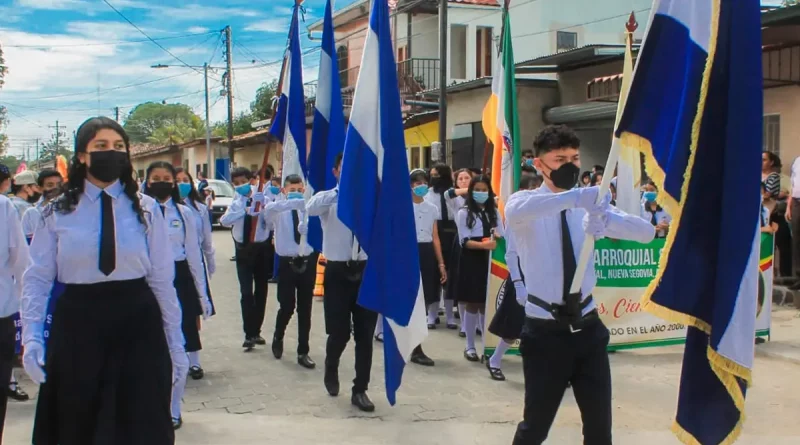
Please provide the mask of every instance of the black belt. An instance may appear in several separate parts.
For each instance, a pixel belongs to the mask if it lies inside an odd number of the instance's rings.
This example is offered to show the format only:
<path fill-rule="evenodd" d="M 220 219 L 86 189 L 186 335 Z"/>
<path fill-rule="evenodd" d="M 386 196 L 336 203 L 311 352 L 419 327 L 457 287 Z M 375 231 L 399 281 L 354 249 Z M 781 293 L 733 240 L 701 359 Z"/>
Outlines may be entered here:
<path fill-rule="evenodd" d="M 366 261 L 362 260 L 336 261 L 327 260 L 326 268 L 332 266 L 343 266 L 346 270 L 345 277 L 352 282 L 357 282 L 361 280 Z"/>
<path fill-rule="evenodd" d="M 566 298 L 567 304 L 563 305 L 549 303 L 533 295 L 528 294 L 527 301 L 543 309 L 553 316 L 554 320 L 567 326 L 573 326 L 577 323 L 582 322 L 585 317 L 582 317 L 583 310 L 589 306 L 593 301 L 593 296 L 591 295 L 579 302 L 580 294 L 572 294 Z"/>
<path fill-rule="evenodd" d="M 567 321 L 556 319 L 556 320 L 527 317 L 525 322 L 528 327 L 544 329 L 556 332 L 565 332 L 576 333 L 592 325 L 600 320 L 598 312 L 596 309 L 591 311 L 576 321 L 571 323 Z"/>

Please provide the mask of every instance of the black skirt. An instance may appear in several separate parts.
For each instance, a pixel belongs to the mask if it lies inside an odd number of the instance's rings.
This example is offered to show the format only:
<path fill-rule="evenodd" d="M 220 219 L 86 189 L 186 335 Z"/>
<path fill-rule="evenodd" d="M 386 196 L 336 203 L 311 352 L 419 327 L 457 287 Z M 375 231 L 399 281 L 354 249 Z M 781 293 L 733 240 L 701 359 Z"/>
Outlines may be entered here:
<path fill-rule="evenodd" d="M 33 445 L 107 444 L 124 445 L 171 445 L 175 443 L 170 411 L 172 364 L 164 332 L 160 307 L 147 282 L 143 279 L 80 285 L 68 284 L 62 296 L 57 300 L 45 368 L 47 380 L 40 388 L 33 433 Z"/>
<path fill-rule="evenodd" d="M 496 312 L 488 328 L 489 332 L 503 339 L 519 339 L 525 322 L 525 311 L 523 306 L 520 306 L 516 300 L 516 292 L 512 281 L 509 276 L 503 283 L 503 290 L 498 297 Z"/>
<path fill-rule="evenodd" d="M 440 299 L 441 287 L 438 263 L 433 245 L 433 243 L 418 243 L 419 256 L 422 285 L 426 307 L 434 303 L 438 303 Z"/>
<path fill-rule="evenodd" d="M 485 304 L 488 284 L 489 262 L 491 252 L 487 250 L 471 249 L 462 247 L 458 267 L 458 273 L 456 291 L 457 301 L 463 303 L 472 303 Z M 482 237 L 469 238 L 473 241 L 482 241 Z"/>
<path fill-rule="evenodd" d="M 199 295 L 187 261 L 175 261 L 175 269 L 174 286 L 181 306 L 182 316 L 182 329 L 185 340 L 185 347 L 187 352 L 194 352 L 202 349 L 197 321 L 198 317 L 202 315 L 202 306 L 199 299 Z"/>
<path fill-rule="evenodd" d="M 458 258 L 460 251 L 457 229 L 454 221 L 437 221 L 439 239 L 448 280 L 444 285 L 444 299 L 449 300 L 455 299 L 455 277 L 457 276 Z"/>

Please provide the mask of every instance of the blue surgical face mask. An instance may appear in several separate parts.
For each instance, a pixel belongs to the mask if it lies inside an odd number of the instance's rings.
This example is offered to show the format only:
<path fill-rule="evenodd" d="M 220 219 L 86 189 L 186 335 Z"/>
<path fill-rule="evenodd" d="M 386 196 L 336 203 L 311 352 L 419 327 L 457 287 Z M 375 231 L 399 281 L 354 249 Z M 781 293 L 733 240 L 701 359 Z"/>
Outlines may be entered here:
<path fill-rule="evenodd" d="M 268 190 L 271 194 L 276 195 L 278 195 L 280 192 L 280 187 L 272 185 L 271 184 L 268 188 Z"/>
<path fill-rule="evenodd" d="M 415 195 L 419 197 L 423 197 L 427 194 L 429 190 L 429 186 L 424 184 L 414 186 L 412 190 Z"/>
<path fill-rule="evenodd" d="M 657 197 L 657 192 L 649 191 L 647 191 L 643 193 L 643 199 L 647 202 L 655 202 Z"/>
<path fill-rule="evenodd" d="M 529 159 L 525 159 L 525 164 L 532 167 L 533 165 L 533 159 L 531 158 L 527 158 Z"/>
<path fill-rule="evenodd" d="M 248 182 L 248 184 L 245 184 L 235 187 L 236 192 L 241 195 L 246 197 L 250 195 L 251 191 L 251 186 Z"/>
<path fill-rule="evenodd" d="M 288 192 L 286 196 L 288 200 L 297 200 L 302 199 L 304 198 L 304 194 L 302 192 L 298 192 L 294 191 L 295 192 Z"/>
<path fill-rule="evenodd" d="M 472 194 L 473 199 L 479 204 L 483 204 L 487 201 L 489 197 L 489 193 L 487 192 L 473 191 Z"/>
<path fill-rule="evenodd" d="M 178 186 L 179 191 L 181 199 L 182 198 L 187 198 L 190 193 L 192 189 L 192 187 L 190 183 L 179 183 Z"/>

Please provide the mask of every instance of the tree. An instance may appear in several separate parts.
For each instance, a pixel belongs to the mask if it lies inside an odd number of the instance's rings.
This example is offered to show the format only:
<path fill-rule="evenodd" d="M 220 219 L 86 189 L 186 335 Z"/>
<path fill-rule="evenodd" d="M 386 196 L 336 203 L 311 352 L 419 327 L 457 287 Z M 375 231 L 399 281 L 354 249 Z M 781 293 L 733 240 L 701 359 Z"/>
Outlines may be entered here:
<path fill-rule="evenodd" d="M 133 142 L 150 142 L 150 139 L 159 128 L 172 126 L 183 128 L 203 128 L 203 122 L 192 110 L 189 106 L 182 104 L 165 104 L 149 102 L 136 106 L 129 114 L 123 126 Z M 167 135 L 175 132 L 167 131 Z M 155 134 L 156 138 L 163 137 Z M 183 139 L 175 142 L 184 142 Z"/>
<path fill-rule="evenodd" d="M 7 137 L 4 133 L 6 122 L 6 108 L 0 104 L 0 155 L 3 155 L 5 152 L 7 144 Z M 0 89 L 2 89 L 4 82 L 5 75 L 7 74 L 8 69 L 4 61 L 2 46 L 0 46 Z"/>
<path fill-rule="evenodd" d="M 783 6 L 791 6 L 795 5 L 800 4 L 800 0 L 783 0 Z"/>
<path fill-rule="evenodd" d="M 16 171 L 20 163 L 22 162 L 20 158 L 12 155 L 8 155 L 4 156 L 0 156 L 0 164 L 6 165 L 12 174 Z"/>
<path fill-rule="evenodd" d="M 68 141 L 64 138 L 60 137 L 57 142 L 54 135 L 50 140 L 42 145 L 39 160 L 42 161 L 52 161 L 56 155 L 64 156 L 67 160 L 71 159 L 73 154 Z"/>
<path fill-rule="evenodd" d="M 161 145 L 177 144 L 194 140 L 203 137 L 205 133 L 205 128 L 202 122 L 198 121 L 196 122 L 176 121 L 174 123 L 162 126 L 156 129 L 148 138 L 148 142 Z"/>
<path fill-rule="evenodd" d="M 278 86 L 278 80 L 274 78 L 271 82 L 262 84 L 257 90 L 255 100 L 250 105 L 251 113 L 255 121 L 265 120 L 271 118 L 273 111 L 273 99 L 276 95 Z"/>

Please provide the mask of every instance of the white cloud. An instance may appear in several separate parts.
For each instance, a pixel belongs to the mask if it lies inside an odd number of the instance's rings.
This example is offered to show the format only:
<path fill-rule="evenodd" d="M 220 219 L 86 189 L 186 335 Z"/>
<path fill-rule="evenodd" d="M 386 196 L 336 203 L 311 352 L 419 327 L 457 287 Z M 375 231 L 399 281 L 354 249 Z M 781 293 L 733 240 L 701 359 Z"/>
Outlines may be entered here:
<path fill-rule="evenodd" d="M 15 4 L 17 7 L 33 9 L 50 10 L 67 10 L 77 8 L 82 8 L 88 6 L 88 3 L 83 0 L 16 0 Z"/>
<path fill-rule="evenodd" d="M 272 18 L 261 21 L 252 23 L 245 27 L 244 31 L 272 32 L 270 33 L 288 32 L 289 20 L 285 18 Z"/>
<path fill-rule="evenodd" d="M 99 41 L 114 41 L 130 39 L 143 39 L 144 37 L 138 30 L 126 22 L 118 21 L 76 21 L 67 23 L 65 29 L 68 34 L 75 34 Z M 140 26 L 143 31 L 149 35 L 157 35 L 161 33 L 159 30 Z"/>
<path fill-rule="evenodd" d="M 209 28 L 204 27 L 200 26 L 192 26 L 187 29 L 188 34 L 189 33 L 204 33 L 209 31 Z"/>
<path fill-rule="evenodd" d="M 277 15 L 290 15 L 294 12 L 292 7 L 281 6 L 277 6 L 273 8 L 273 13 Z"/>
<path fill-rule="evenodd" d="M 177 21 L 216 20 L 226 17 L 247 17 L 251 18 L 259 16 L 259 12 L 255 10 L 240 8 L 229 8 L 223 7 L 205 6 L 197 4 L 190 4 L 177 7 L 155 5 L 148 5 L 151 15 L 155 18 L 169 17 L 170 20 Z"/>

